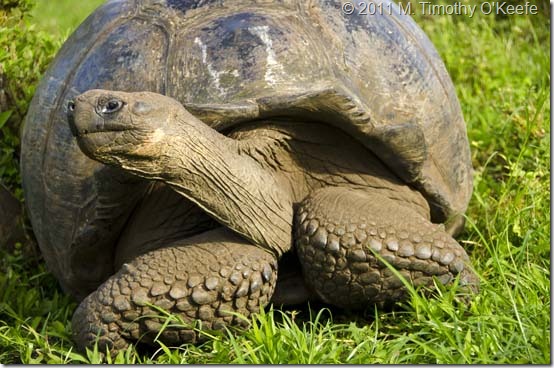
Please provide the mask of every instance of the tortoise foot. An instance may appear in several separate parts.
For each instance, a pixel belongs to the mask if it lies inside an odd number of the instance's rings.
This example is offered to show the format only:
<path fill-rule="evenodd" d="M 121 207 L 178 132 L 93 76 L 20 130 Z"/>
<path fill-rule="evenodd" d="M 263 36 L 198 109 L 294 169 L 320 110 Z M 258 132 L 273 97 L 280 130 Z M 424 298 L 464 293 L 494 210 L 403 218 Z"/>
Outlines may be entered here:
<path fill-rule="evenodd" d="M 478 279 L 471 269 L 469 258 L 463 248 L 439 225 L 433 224 L 410 208 L 381 195 L 341 188 L 324 188 L 315 192 L 302 202 L 295 219 L 297 251 L 306 281 L 323 301 L 345 308 L 362 308 L 373 303 L 387 303 L 405 300 L 408 294 L 403 282 L 386 263 L 392 266 L 409 282 L 416 286 L 433 287 L 435 278 L 444 284 L 451 283 L 459 274 L 461 284 L 474 291 L 478 288 Z"/>
<path fill-rule="evenodd" d="M 136 341 L 151 343 L 156 339 L 173 346 L 185 343 L 193 343 L 202 339 L 202 331 L 220 330 L 227 326 L 244 326 L 249 324 L 235 312 L 247 317 L 268 303 L 272 295 L 277 278 L 277 260 L 269 253 L 248 243 L 226 229 L 218 229 L 194 237 L 178 244 L 150 252 L 137 258 L 123 267 L 80 304 L 73 317 L 73 331 L 75 340 L 80 348 L 92 347 L 97 340 L 99 349 L 102 353 L 108 349 L 112 355 Z M 180 321 L 174 319 L 166 325 L 167 315 L 163 310 L 180 317 Z"/>

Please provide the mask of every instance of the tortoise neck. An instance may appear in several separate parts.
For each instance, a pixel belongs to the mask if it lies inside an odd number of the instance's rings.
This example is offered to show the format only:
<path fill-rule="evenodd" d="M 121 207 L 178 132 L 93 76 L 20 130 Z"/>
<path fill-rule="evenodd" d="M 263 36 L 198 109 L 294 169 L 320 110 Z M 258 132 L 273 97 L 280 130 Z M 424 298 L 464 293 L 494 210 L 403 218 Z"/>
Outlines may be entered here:
<path fill-rule="evenodd" d="M 225 136 L 212 129 L 200 121 L 189 122 L 177 127 L 177 131 L 168 139 L 160 160 L 164 160 L 161 178 L 175 190 L 195 203 L 218 221 L 260 246 L 267 248 L 280 255 L 292 247 L 292 201 L 288 192 L 281 187 L 272 173 L 261 166 L 251 157 L 242 153 L 240 148 L 241 142 Z"/>

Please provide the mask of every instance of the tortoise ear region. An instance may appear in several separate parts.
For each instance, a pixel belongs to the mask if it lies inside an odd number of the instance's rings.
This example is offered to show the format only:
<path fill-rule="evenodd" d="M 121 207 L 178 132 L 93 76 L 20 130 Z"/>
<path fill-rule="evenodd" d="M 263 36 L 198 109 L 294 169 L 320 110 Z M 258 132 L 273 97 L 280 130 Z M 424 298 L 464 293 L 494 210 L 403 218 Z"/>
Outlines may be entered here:
<path fill-rule="evenodd" d="M 148 103 L 144 101 L 137 101 L 133 103 L 132 108 L 132 112 L 139 115 L 146 114 L 151 111 L 152 111 L 153 107 Z"/>

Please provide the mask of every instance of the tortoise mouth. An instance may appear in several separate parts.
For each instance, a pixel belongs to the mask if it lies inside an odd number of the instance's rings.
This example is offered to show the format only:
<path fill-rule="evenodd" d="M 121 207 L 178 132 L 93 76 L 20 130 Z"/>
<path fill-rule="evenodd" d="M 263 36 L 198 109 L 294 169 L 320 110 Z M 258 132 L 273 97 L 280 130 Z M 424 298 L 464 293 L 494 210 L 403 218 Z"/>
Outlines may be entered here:
<path fill-rule="evenodd" d="M 83 153 L 95 160 L 98 153 L 105 151 L 110 151 L 122 145 L 120 143 L 122 136 L 127 130 L 93 130 L 95 131 L 81 130 L 76 136 L 77 142 Z"/>
<path fill-rule="evenodd" d="M 133 128 L 116 126 L 117 127 L 100 127 L 95 126 L 88 128 L 89 127 L 84 127 L 80 129 L 76 130 L 75 134 L 74 134 L 76 138 L 82 138 L 86 136 L 97 135 L 102 134 L 106 134 L 134 130 Z"/>
<path fill-rule="evenodd" d="M 68 111 L 68 120 L 71 131 L 74 137 L 79 138 L 89 135 L 124 131 L 133 130 L 134 128 L 124 124 L 107 121 L 98 116 L 94 116 L 94 112 L 89 112 L 78 114 L 76 114 L 72 111 Z"/>

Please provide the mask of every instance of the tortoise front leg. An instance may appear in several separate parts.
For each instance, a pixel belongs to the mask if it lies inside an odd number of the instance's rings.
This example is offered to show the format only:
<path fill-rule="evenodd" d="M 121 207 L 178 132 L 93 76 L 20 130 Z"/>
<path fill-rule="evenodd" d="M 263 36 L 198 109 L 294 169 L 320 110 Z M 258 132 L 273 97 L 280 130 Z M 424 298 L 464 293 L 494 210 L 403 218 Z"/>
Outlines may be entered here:
<path fill-rule="evenodd" d="M 478 288 L 478 279 L 471 269 L 469 259 L 463 248 L 439 225 L 434 224 L 410 208 L 377 193 L 370 193 L 343 188 L 324 188 L 316 191 L 301 203 L 295 219 L 297 251 L 306 281 L 323 301 L 345 308 L 362 308 L 374 303 L 385 303 L 399 301 L 407 298 L 406 290 L 402 282 L 381 260 L 388 262 L 407 280 L 417 286 L 433 286 L 435 276 L 442 284 L 448 284 L 459 274 L 461 283 Z"/>
<path fill-rule="evenodd" d="M 158 313 L 149 304 L 158 306 L 181 317 L 191 327 L 167 328 L 161 333 L 160 340 L 171 345 L 198 341 L 199 333 L 192 328 L 195 321 L 201 321 L 202 330 L 219 330 L 228 325 L 243 325 L 245 321 L 228 312 L 237 312 L 247 317 L 269 302 L 277 280 L 277 263 L 275 257 L 268 252 L 252 245 L 227 229 L 219 228 L 191 238 L 179 243 L 147 253 L 126 264 L 79 305 L 73 317 L 73 330 L 74 338 L 80 348 L 91 347 L 98 338 L 99 350 L 104 351 L 107 347 L 113 355 L 138 339 L 150 343 L 161 329 L 164 320 L 154 316 Z"/>

